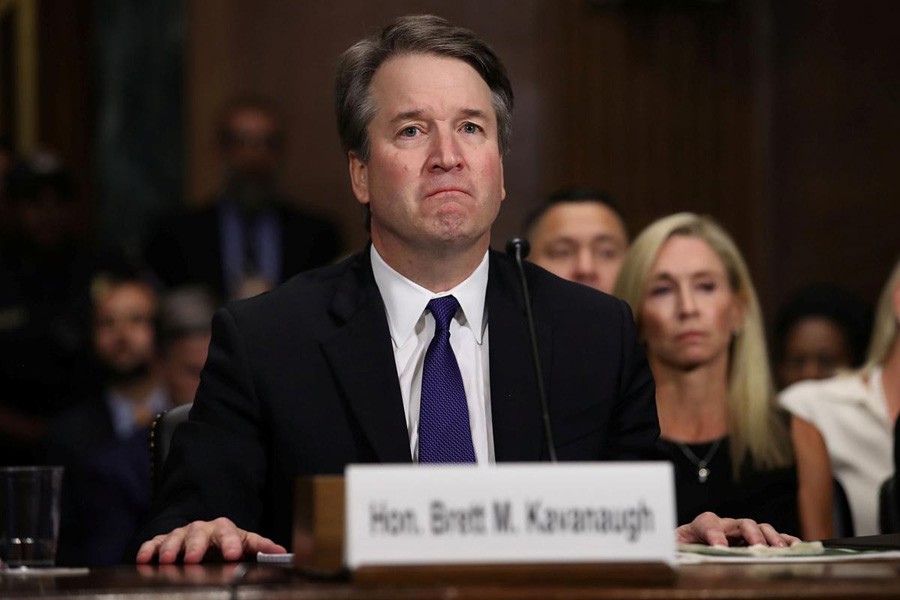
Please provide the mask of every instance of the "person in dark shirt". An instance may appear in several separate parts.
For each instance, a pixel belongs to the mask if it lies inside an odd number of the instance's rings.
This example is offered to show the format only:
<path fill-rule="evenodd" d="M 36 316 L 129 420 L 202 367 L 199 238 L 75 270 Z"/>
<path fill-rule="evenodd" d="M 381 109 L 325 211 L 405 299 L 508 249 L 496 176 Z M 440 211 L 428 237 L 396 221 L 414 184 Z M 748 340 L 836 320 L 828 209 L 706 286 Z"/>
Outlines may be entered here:
<path fill-rule="evenodd" d="M 244 96 L 232 100 L 223 110 L 218 128 L 218 147 L 225 170 L 225 177 L 220 191 L 205 207 L 164 218 L 151 235 L 145 251 L 145 259 L 150 267 L 166 286 L 175 287 L 190 284 L 202 284 L 224 300 L 248 297 L 272 288 L 298 272 L 327 264 L 337 256 L 340 246 L 339 234 L 331 222 L 298 208 L 295 201 L 282 193 L 277 179 L 285 140 L 279 112 L 270 100 L 256 96 Z"/>
<path fill-rule="evenodd" d="M 93 325 L 92 334 L 94 353 L 103 375 L 103 387 L 50 423 L 46 443 L 46 461 L 65 468 L 57 562 L 62 565 L 108 565 L 121 563 L 124 550 L 148 511 L 150 502 L 149 426 L 154 416 L 171 407 L 171 401 L 159 375 L 155 337 L 158 299 L 154 290 L 141 280 L 130 277 L 100 275 L 93 282 Z"/>
<path fill-rule="evenodd" d="M 724 230 L 710 219 L 684 212 L 655 221 L 636 238 L 624 261 L 614 293 L 631 304 L 657 385 L 657 405 L 661 434 L 658 445 L 663 456 L 675 465 L 679 524 L 689 522 L 704 511 L 744 515 L 813 540 L 831 536 L 831 481 L 804 480 L 808 461 L 827 460 L 820 434 L 809 424 L 793 423 L 794 439 L 803 434 L 818 438 L 819 445 L 803 444 L 804 454 L 795 458 L 785 414 L 776 408 L 759 305 L 749 273 L 737 247 Z"/>

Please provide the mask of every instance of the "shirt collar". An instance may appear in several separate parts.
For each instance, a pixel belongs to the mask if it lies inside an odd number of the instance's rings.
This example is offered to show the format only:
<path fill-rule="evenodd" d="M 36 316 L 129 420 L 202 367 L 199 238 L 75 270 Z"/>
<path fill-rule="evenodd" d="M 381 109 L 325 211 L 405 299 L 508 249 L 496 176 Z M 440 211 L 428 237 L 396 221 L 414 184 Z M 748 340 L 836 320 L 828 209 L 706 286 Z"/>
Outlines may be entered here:
<path fill-rule="evenodd" d="M 137 428 L 135 421 L 133 403 L 124 396 L 110 389 L 105 398 L 111 414 L 113 428 L 118 438 L 124 439 L 131 435 Z M 168 396 L 162 388 L 156 388 L 144 402 L 153 415 L 163 412 L 169 408 L 169 401 Z"/>
<path fill-rule="evenodd" d="M 458 301 L 462 310 L 461 325 L 467 325 L 472 331 L 477 343 L 482 344 L 485 321 L 485 301 L 489 263 L 487 251 L 478 266 L 468 278 L 450 290 L 437 294 L 426 289 L 405 277 L 388 265 L 372 244 L 370 255 L 374 277 L 385 304 L 391 337 L 396 348 L 403 345 L 412 334 L 428 303 L 432 298 L 453 295 Z"/>

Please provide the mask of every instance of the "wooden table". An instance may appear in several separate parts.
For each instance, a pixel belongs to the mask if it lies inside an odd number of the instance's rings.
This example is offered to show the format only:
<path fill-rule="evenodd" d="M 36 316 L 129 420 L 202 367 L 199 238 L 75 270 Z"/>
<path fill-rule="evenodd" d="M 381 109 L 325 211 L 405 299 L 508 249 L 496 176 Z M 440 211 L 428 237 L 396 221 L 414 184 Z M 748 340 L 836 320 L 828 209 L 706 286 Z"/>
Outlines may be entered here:
<path fill-rule="evenodd" d="M 81 598 L 178 600 L 183 599 L 299 599 L 314 600 L 335 598 L 344 600 L 465 599 L 621 599 L 632 598 L 655 599 L 781 598 L 795 600 L 807 598 L 823 599 L 900 598 L 900 561 L 872 561 L 868 562 L 838 562 L 780 565 L 768 564 L 731 565 L 713 564 L 680 567 L 675 582 L 665 584 L 608 584 L 574 585 L 559 580 L 528 586 L 506 583 L 471 585 L 390 585 L 366 586 L 348 581 L 318 581 L 303 576 L 289 569 L 251 564 L 219 564 L 176 566 L 125 566 L 90 570 L 88 575 L 49 577 L 0 576 L 0 598 Z"/>

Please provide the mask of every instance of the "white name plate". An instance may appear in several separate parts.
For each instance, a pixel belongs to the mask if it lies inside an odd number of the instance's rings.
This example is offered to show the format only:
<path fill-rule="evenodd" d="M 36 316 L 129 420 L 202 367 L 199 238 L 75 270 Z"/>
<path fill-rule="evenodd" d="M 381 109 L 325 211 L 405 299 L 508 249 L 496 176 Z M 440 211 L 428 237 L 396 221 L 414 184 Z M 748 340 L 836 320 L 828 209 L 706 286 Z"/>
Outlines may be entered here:
<path fill-rule="evenodd" d="M 483 466 L 352 465 L 346 469 L 346 563 L 348 567 L 398 565 L 594 562 L 662 562 L 674 565 L 675 500 L 673 471 L 669 462 L 624 462 L 614 463 L 511 464 Z"/>

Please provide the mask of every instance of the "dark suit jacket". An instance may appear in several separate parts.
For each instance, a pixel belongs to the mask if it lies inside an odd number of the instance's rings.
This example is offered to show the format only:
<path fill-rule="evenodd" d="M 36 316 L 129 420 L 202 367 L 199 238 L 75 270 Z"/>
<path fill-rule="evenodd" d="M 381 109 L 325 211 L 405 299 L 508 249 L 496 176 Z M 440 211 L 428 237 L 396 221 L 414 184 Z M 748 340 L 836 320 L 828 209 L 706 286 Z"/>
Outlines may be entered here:
<path fill-rule="evenodd" d="M 222 261 L 222 246 L 217 205 L 216 204 L 196 211 L 171 216 L 161 221 L 151 236 L 145 250 L 145 257 L 149 266 L 165 285 L 172 287 L 188 284 L 203 284 L 222 299 L 227 297 Z M 336 257 L 340 246 L 338 234 L 333 224 L 316 216 L 282 206 L 276 210 L 282 227 L 282 245 L 281 254 L 282 274 L 279 283 L 300 272 L 327 264 Z"/>
<path fill-rule="evenodd" d="M 126 557 L 126 548 L 147 517 L 150 506 L 149 428 L 140 428 L 124 440 L 115 435 L 110 411 L 100 394 L 94 399 L 66 412 L 51 423 L 46 440 L 46 459 L 49 464 L 61 465 L 65 468 L 62 489 L 61 518 L 56 564 L 66 566 L 88 566 L 120 564 Z"/>
<path fill-rule="evenodd" d="M 156 517 L 142 533 L 143 540 L 194 520 L 228 516 L 239 526 L 290 545 L 292 481 L 301 474 L 341 474 L 348 463 L 407 463 L 411 461 L 408 433 L 384 305 L 372 274 L 368 251 L 337 265 L 302 274 L 272 292 L 222 308 L 215 317 L 209 357 L 189 420 L 175 432 Z M 526 265 L 557 451 L 560 460 L 642 459 L 652 454 L 658 431 L 653 379 L 636 337 L 633 318 L 625 302 L 583 286 L 564 281 L 533 265 Z M 520 286 L 513 263 L 506 256 L 491 251 L 486 301 L 490 336 L 490 376 L 493 437 L 496 461 L 538 461 L 546 458 L 540 413 Z"/>

